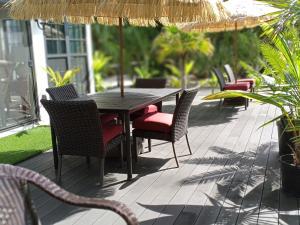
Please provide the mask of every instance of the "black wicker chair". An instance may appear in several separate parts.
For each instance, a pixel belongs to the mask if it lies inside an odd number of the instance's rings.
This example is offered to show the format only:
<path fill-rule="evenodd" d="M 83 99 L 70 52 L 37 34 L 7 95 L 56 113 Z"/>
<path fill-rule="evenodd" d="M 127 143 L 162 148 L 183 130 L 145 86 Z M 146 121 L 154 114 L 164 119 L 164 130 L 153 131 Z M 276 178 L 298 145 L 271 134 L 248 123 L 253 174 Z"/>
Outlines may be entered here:
<path fill-rule="evenodd" d="M 69 100 L 71 99 L 78 98 L 79 96 L 73 84 L 68 84 L 63 86 L 57 87 L 53 87 L 45 89 L 50 96 L 52 100 L 59 101 Z"/>
<path fill-rule="evenodd" d="M 165 88 L 166 86 L 167 80 L 164 78 L 154 78 L 150 79 L 138 78 L 135 81 L 135 88 Z"/>
<path fill-rule="evenodd" d="M 238 83 L 226 83 L 225 79 L 222 72 L 219 69 L 215 68 L 214 67 L 213 72 L 217 78 L 220 87 L 220 91 L 231 90 L 237 90 L 246 91 L 250 91 L 250 84 L 246 82 Z M 238 97 L 238 98 L 225 99 L 229 102 L 236 103 L 236 102 L 240 102 L 240 98 L 244 104 L 246 110 L 249 104 L 249 100 L 246 98 L 242 98 Z M 224 102 L 223 103 L 224 105 Z"/>
<path fill-rule="evenodd" d="M 11 225 L 37 225 L 41 224 L 40 220 L 37 214 L 33 203 L 30 197 L 29 184 L 33 184 L 51 196 L 65 203 L 81 207 L 105 209 L 115 212 L 125 220 L 128 225 L 137 225 L 138 222 L 136 217 L 126 205 L 120 202 L 109 200 L 94 198 L 89 198 L 76 195 L 69 192 L 63 189 L 47 178 L 36 172 L 23 168 L 10 165 L 0 164 L 0 214 L 2 215 L 0 218 L 0 224 Z"/>
<path fill-rule="evenodd" d="M 58 101 L 62 101 L 74 99 L 79 97 L 79 96 L 73 84 L 68 84 L 63 86 L 57 87 L 47 88 L 46 90 L 47 92 L 50 96 L 52 100 Z M 117 114 L 113 114 L 105 113 L 100 115 L 102 123 L 104 124 L 107 123 L 117 120 L 118 116 Z"/>
<path fill-rule="evenodd" d="M 142 78 L 137 78 L 135 81 L 135 88 L 166 88 L 166 86 L 167 80 L 164 78 L 152 78 L 148 79 Z M 160 102 L 154 105 L 150 105 L 143 109 L 133 113 L 133 114 L 130 115 L 131 122 L 139 117 L 140 117 L 150 113 L 154 113 L 162 110 L 162 102 Z M 151 153 L 151 141 L 152 140 L 148 139 L 148 148 Z"/>
<path fill-rule="evenodd" d="M 100 185 L 103 185 L 104 167 L 104 160 L 107 151 L 119 145 L 121 146 L 121 160 L 123 157 L 122 147 L 123 135 L 123 126 L 118 124 L 108 124 L 102 125 L 96 103 L 92 100 L 78 101 L 74 100 L 70 101 L 54 101 L 41 99 L 42 104 L 48 112 L 57 138 L 58 160 L 58 181 L 61 177 L 62 157 L 64 155 L 73 155 L 91 157 L 96 157 L 99 159 L 100 173 Z"/>
<path fill-rule="evenodd" d="M 167 141 L 172 142 L 173 151 L 177 166 L 179 166 L 175 150 L 175 146 L 174 143 L 179 140 L 183 136 L 185 135 L 190 154 L 192 154 L 187 135 L 188 131 L 188 119 L 191 106 L 194 99 L 198 91 L 198 87 L 197 89 L 184 90 L 175 109 L 174 114 L 161 113 L 159 112 L 141 117 L 137 119 L 133 122 L 133 128 L 135 128 L 132 133 L 133 135 L 134 148 L 136 148 L 136 137 L 140 137 L 150 139 L 154 139 L 163 140 Z"/>

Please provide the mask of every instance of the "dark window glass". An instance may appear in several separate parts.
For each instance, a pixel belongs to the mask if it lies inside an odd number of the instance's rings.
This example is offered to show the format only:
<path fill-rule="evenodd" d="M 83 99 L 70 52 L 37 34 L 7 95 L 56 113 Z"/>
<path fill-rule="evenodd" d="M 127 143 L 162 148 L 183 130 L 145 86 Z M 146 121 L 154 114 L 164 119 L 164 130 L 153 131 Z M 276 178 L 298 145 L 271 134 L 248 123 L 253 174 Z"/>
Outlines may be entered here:
<path fill-rule="evenodd" d="M 0 130 L 7 128 L 36 119 L 36 102 L 35 95 L 34 80 L 31 67 L 29 65 L 31 61 L 31 56 L 28 32 L 27 23 L 23 21 L 4 20 L 0 20 L 0 94 Z"/>

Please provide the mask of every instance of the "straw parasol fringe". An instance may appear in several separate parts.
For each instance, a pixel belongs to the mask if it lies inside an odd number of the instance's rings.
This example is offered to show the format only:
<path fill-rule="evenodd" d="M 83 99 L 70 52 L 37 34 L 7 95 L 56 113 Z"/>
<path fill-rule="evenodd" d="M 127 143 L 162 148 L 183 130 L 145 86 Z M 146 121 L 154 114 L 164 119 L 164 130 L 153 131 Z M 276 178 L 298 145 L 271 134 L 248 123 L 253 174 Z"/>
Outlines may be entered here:
<path fill-rule="evenodd" d="M 10 8 L 10 13 L 13 18 L 20 19 L 25 19 L 42 18 L 45 20 L 60 21 L 64 21 L 62 15 L 68 18 L 69 22 L 84 23 L 88 23 L 96 21 L 93 17 L 104 18 L 109 18 L 107 19 L 98 19 L 106 24 L 117 24 L 117 18 L 131 18 L 137 24 L 137 20 L 141 20 L 140 26 L 144 24 L 146 20 L 153 20 L 153 18 L 159 18 L 166 17 L 171 22 L 188 22 L 193 21 L 206 22 L 219 21 L 227 17 L 226 11 L 220 2 L 200 0 L 183 0 L 179 1 L 163 0 L 87 0 L 10 0 L 6 6 Z M 83 17 L 84 19 L 79 19 L 76 17 Z"/>
<path fill-rule="evenodd" d="M 184 31 L 189 32 L 187 31 L 200 32 L 221 32 L 239 30 L 246 28 L 253 28 L 258 26 L 258 24 L 262 24 L 273 19 L 274 19 L 275 16 L 271 16 L 251 17 L 247 17 L 247 20 L 243 19 L 236 19 L 232 21 L 227 21 L 216 23 L 211 24 L 207 23 L 200 24 L 194 23 L 178 24 L 178 27 Z"/>

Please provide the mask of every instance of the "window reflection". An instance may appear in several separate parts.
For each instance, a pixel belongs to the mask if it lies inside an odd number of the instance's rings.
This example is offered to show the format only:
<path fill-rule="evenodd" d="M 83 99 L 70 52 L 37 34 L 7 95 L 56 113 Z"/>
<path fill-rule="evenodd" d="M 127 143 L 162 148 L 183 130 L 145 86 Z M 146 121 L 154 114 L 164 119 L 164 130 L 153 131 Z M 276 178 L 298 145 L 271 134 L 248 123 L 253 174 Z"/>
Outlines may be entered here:
<path fill-rule="evenodd" d="M 32 70 L 29 64 L 31 61 L 29 40 L 28 39 L 27 27 L 26 22 L 7 20 L 0 20 L 0 89 L 1 93 L 0 98 L 0 129 L 4 129 L 30 120 L 35 119 L 35 100 L 33 95 L 34 90 Z"/>

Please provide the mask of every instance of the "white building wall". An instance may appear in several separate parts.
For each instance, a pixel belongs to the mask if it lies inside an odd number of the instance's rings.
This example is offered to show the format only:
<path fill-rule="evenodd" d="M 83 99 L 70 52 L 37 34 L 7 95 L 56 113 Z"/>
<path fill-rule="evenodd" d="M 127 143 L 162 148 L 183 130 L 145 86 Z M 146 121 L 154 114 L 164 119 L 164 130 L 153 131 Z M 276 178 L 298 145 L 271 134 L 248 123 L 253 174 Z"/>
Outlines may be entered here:
<path fill-rule="evenodd" d="M 42 106 L 40 102 L 42 95 L 46 95 L 46 91 L 45 90 L 48 86 L 48 79 L 47 74 L 44 69 L 47 67 L 46 50 L 44 35 L 42 30 L 40 29 L 35 21 L 31 21 L 30 23 L 32 39 L 32 43 L 34 68 L 34 72 L 36 79 L 37 87 L 38 101 L 40 109 L 40 115 L 41 123 L 43 124 L 47 124 L 49 123 L 49 119 L 48 115 L 46 111 Z"/>
<path fill-rule="evenodd" d="M 86 34 L 87 46 L 88 62 L 89 80 L 90 88 L 90 92 L 93 93 L 95 92 L 95 85 L 93 69 L 93 53 L 92 36 L 91 25 L 86 25 Z"/>

